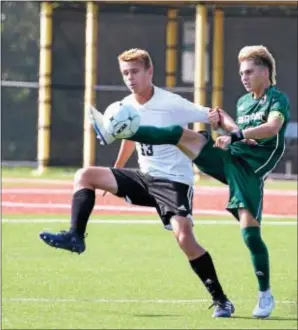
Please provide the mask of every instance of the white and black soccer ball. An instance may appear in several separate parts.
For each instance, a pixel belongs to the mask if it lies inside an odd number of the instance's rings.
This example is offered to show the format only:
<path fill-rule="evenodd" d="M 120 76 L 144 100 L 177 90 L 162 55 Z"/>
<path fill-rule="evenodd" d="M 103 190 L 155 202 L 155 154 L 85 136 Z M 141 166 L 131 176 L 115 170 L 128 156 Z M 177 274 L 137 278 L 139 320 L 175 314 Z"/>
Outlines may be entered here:
<path fill-rule="evenodd" d="M 140 116 L 138 112 L 132 105 L 124 104 L 121 102 L 117 101 L 108 106 L 104 113 L 103 121 L 105 130 L 116 138 L 128 138 L 136 133 L 140 125 Z"/>

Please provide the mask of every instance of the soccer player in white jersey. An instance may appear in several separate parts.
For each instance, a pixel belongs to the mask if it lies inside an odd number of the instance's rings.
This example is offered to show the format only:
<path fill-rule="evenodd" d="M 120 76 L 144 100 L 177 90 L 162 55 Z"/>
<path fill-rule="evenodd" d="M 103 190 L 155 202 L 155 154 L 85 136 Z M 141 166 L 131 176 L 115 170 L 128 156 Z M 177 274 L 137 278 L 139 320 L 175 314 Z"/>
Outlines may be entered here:
<path fill-rule="evenodd" d="M 95 190 L 100 189 L 121 197 L 133 204 L 151 207 L 155 207 L 166 229 L 172 229 L 179 246 L 186 255 L 193 270 L 201 280 L 212 297 L 215 309 L 212 317 L 230 317 L 234 311 L 234 307 L 225 294 L 219 282 L 211 256 L 197 241 L 194 235 L 192 217 L 193 183 L 192 161 L 175 146 L 171 145 L 161 145 L 155 146 L 124 140 L 121 145 L 117 160 L 113 168 L 101 167 L 89 167 L 78 170 L 74 179 L 74 193 L 72 201 L 71 218 L 71 225 L 69 231 L 57 233 L 42 232 L 39 237 L 50 246 L 80 253 L 86 249 L 84 237 L 88 220 L 95 203 Z M 161 127 L 171 125 L 185 126 L 186 124 L 198 121 L 208 123 L 208 113 L 210 109 L 205 107 L 196 105 L 177 95 L 161 89 L 152 84 L 153 66 L 150 56 L 147 51 L 139 49 L 131 49 L 120 54 L 118 58 L 120 69 L 124 82 L 131 92 L 122 102 L 132 104 L 140 112 L 142 125 L 157 125 Z M 136 147 L 138 155 L 140 170 L 123 168 Z"/>

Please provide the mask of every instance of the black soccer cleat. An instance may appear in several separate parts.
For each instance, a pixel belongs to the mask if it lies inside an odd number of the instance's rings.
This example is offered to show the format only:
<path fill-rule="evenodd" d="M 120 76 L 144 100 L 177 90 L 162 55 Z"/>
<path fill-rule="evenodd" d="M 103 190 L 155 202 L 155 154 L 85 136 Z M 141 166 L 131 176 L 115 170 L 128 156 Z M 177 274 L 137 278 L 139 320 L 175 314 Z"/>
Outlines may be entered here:
<path fill-rule="evenodd" d="M 62 231 L 58 233 L 41 232 L 39 235 L 42 240 L 48 245 L 52 247 L 66 250 L 80 254 L 84 252 L 86 248 L 85 240 L 84 236 L 81 236 L 74 232 L 68 231 Z"/>
<path fill-rule="evenodd" d="M 235 310 L 234 305 L 228 300 L 221 301 L 217 300 L 214 300 L 213 304 L 208 308 L 215 307 L 212 317 L 216 318 L 220 317 L 221 318 L 227 318 L 231 317 Z"/>

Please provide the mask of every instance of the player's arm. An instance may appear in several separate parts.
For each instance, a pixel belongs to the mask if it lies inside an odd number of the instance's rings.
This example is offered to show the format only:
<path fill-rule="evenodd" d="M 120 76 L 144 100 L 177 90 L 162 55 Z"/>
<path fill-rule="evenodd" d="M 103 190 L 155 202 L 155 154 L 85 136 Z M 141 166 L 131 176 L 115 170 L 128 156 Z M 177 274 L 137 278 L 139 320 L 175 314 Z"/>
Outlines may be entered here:
<path fill-rule="evenodd" d="M 284 96 L 274 101 L 272 105 L 266 122 L 256 127 L 250 127 L 243 130 L 237 129 L 231 131 L 229 135 L 225 135 L 217 138 L 215 142 L 215 146 L 226 149 L 228 145 L 237 141 L 255 141 L 251 144 L 256 144 L 255 140 L 259 140 L 273 137 L 277 135 L 281 128 L 284 122 L 287 117 L 287 113 L 289 106 L 288 98 Z M 241 105 L 242 99 L 240 99 L 237 104 L 238 109 Z"/>
<path fill-rule="evenodd" d="M 122 140 L 121 144 L 116 161 L 114 165 L 115 168 L 123 168 L 126 164 L 129 159 L 132 155 L 135 149 L 135 142 L 130 140 Z"/>
<path fill-rule="evenodd" d="M 236 123 L 230 115 L 223 110 L 222 109 L 218 109 L 220 120 L 220 127 L 224 130 L 228 132 L 230 132 L 234 130 L 239 129 L 238 125 Z"/>
<path fill-rule="evenodd" d="M 195 104 L 180 96 L 176 95 L 176 97 L 172 99 L 171 117 L 172 125 L 177 125 L 184 126 L 188 124 L 198 122 L 205 123 L 209 123 L 208 114 L 210 108 Z"/>
<path fill-rule="evenodd" d="M 225 149 L 230 144 L 234 142 L 239 141 L 246 139 L 253 139 L 251 140 L 263 139 L 273 137 L 277 135 L 282 126 L 284 121 L 284 117 L 282 113 L 278 111 L 273 111 L 269 113 L 267 122 L 256 127 L 253 127 L 242 130 L 237 129 L 233 131 L 228 135 L 219 137 L 216 139 L 215 146 Z"/>
<path fill-rule="evenodd" d="M 192 123 L 198 122 L 211 124 L 212 128 L 216 130 L 219 128 L 224 131 L 231 131 L 239 128 L 238 127 L 234 120 L 224 111 L 221 109 L 216 108 L 214 109 L 207 107 L 195 104 L 182 97 L 180 97 L 175 100 L 176 102 L 174 105 L 174 110 L 172 113 L 174 120 L 174 124 L 183 126 L 187 124 Z"/>
<path fill-rule="evenodd" d="M 260 125 L 260 126 L 248 128 L 242 131 L 244 138 L 253 139 L 259 139 L 270 138 L 276 136 L 280 130 L 284 122 L 284 117 L 282 113 L 278 111 L 273 111 L 269 113 L 268 119 L 266 123 Z"/>

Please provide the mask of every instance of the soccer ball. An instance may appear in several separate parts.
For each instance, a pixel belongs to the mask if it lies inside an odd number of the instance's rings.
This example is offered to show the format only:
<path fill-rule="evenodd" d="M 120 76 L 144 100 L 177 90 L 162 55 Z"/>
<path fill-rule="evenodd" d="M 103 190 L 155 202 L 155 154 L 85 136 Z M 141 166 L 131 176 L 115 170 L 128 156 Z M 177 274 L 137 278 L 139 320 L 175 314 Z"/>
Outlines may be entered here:
<path fill-rule="evenodd" d="M 104 113 L 103 123 L 105 130 L 116 138 L 128 138 L 136 133 L 140 125 L 140 116 L 138 112 L 132 105 L 124 104 L 121 102 L 117 101 L 108 106 Z"/>

